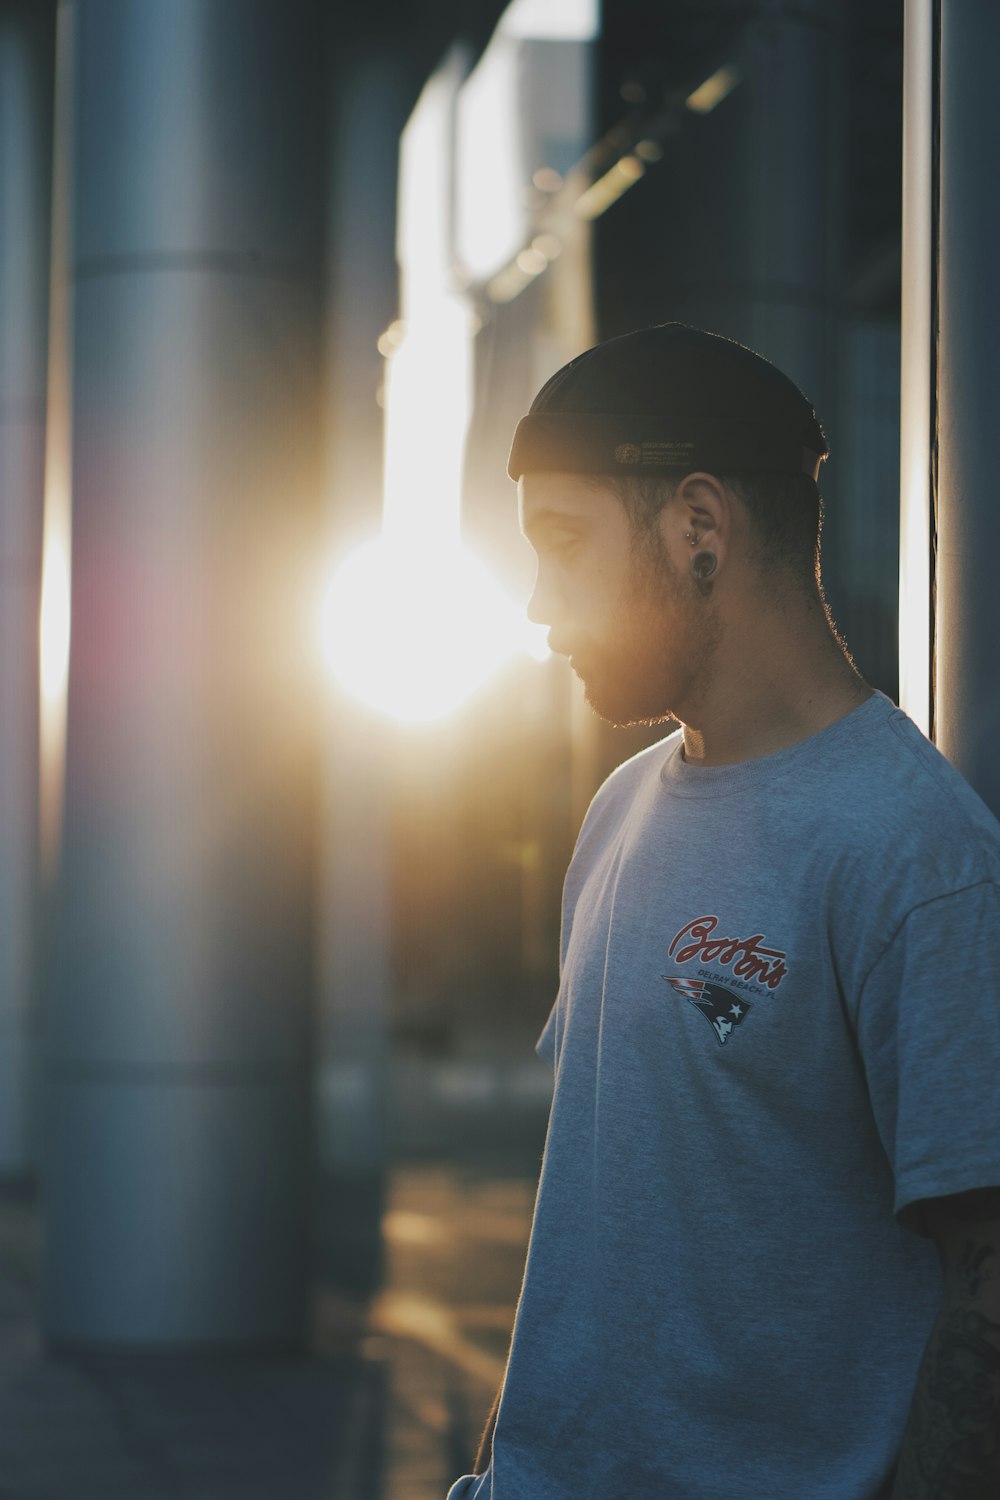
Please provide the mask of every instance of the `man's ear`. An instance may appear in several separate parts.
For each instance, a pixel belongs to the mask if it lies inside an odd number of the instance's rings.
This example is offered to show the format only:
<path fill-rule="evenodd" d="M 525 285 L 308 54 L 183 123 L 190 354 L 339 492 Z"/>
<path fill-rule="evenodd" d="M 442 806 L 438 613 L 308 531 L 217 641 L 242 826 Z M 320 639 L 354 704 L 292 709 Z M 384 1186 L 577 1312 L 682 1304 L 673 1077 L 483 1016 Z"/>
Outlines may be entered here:
<path fill-rule="evenodd" d="M 715 560 L 715 577 L 724 566 L 729 549 L 732 529 L 732 512 L 730 498 L 725 487 L 717 477 L 707 472 L 692 472 L 680 481 L 669 504 L 665 506 L 660 518 L 661 535 L 673 561 L 681 568 L 688 569 L 692 558 L 702 552 L 711 553 Z"/>

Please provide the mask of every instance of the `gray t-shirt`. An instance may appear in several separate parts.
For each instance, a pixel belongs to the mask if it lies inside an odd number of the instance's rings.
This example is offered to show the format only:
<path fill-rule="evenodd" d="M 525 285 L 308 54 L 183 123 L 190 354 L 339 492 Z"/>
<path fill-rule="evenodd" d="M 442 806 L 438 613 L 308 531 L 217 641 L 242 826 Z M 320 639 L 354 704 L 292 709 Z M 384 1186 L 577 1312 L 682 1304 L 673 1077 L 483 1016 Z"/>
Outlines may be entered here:
<path fill-rule="evenodd" d="M 685 762 L 677 733 L 619 767 L 591 803 L 565 883 L 560 990 L 538 1048 L 555 1066 L 554 1097 L 528 1255 L 488 1474 L 456 1482 L 448 1500 L 866 1500 L 888 1493 L 918 1365 L 943 1290 L 937 1253 L 907 1210 L 919 1199 L 1000 1183 L 1000 827 L 978 797 L 890 699 L 877 693 L 851 714 L 792 749 L 739 765 L 698 769 Z"/>

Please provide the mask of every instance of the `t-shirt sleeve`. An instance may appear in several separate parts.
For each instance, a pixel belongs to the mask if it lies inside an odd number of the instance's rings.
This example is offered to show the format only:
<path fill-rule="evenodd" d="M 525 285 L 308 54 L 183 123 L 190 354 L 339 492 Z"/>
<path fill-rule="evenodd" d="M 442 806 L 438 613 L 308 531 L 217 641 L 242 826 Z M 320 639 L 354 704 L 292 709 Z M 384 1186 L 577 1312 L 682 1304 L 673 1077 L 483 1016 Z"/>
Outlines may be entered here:
<path fill-rule="evenodd" d="M 864 981 L 857 1016 L 857 1034 L 876 1122 L 895 1177 L 894 1211 L 901 1225 L 919 1228 L 911 1206 L 922 1199 L 1000 1184 L 1000 888 L 989 880 L 921 904 L 910 911 Z"/>
<path fill-rule="evenodd" d="M 535 1046 L 536 1053 L 551 1065 L 554 1065 L 555 1057 L 556 1015 L 557 1003 L 554 1003 L 551 1009 L 545 1026 Z"/>
<path fill-rule="evenodd" d="M 446 1500 L 479 1500 L 490 1491 L 483 1488 L 489 1478 L 488 1474 L 479 1476 L 464 1476 L 456 1481 L 447 1492 Z"/>

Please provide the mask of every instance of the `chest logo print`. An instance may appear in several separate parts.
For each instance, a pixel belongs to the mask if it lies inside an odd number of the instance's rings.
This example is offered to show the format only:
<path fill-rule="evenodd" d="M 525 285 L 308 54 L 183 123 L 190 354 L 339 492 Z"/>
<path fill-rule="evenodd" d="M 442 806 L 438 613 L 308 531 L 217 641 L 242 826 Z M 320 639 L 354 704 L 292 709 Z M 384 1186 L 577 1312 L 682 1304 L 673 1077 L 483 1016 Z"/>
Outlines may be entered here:
<path fill-rule="evenodd" d="M 731 967 L 734 976 L 775 991 L 788 973 L 786 951 L 764 945 L 764 936 L 761 932 L 745 938 L 717 935 L 718 917 L 709 915 L 697 918 L 687 924 L 676 934 L 669 947 L 669 955 L 681 964 L 697 959 L 704 965 L 715 964 Z"/>
<path fill-rule="evenodd" d="M 729 1039 L 735 1026 L 740 1025 L 752 1006 L 743 996 L 722 986 L 695 979 L 664 976 L 671 985 L 703 1014 L 712 1026 L 720 1045 L 724 1045 Z"/>

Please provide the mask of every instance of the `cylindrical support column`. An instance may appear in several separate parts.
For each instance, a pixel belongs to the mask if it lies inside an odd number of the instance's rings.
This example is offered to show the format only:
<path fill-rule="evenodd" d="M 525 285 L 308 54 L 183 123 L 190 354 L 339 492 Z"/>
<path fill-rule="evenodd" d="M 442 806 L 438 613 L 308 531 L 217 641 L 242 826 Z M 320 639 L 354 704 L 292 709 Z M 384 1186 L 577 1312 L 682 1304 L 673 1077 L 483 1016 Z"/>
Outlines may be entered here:
<path fill-rule="evenodd" d="M 20 1177 L 34 1168 L 33 1116 L 37 1019 L 33 981 L 37 899 L 39 654 L 38 637 L 45 443 L 46 367 L 56 5 L 21 2 L 0 8 L 0 443 L 0 1177 Z"/>
<path fill-rule="evenodd" d="M 306 1079 L 314 850 L 315 722 L 304 585 L 316 546 L 318 196 L 317 6 L 255 0 L 76 0 L 73 43 L 74 153 L 73 573 L 64 828 L 50 948 L 43 1325 L 53 1342 L 164 1346 L 285 1342 L 299 1333 L 305 1302 Z"/>
<path fill-rule="evenodd" d="M 940 12 L 938 454 L 938 499 L 936 716 L 937 744 L 993 809 L 1000 815 L 1000 598 L 996 583 L 996 564 L 1000 551 L 1000 514 L 996 497 L 995 410 L 1000 381 L 1000 281 L 997 276 L 996 247 L 1000 240 L 1000 202 L 994 189 L 995 166 L 1000 150 L 994 59 L 1000 46 L 1000 9 L 990 0 L 943 0 Z"/>
<path fill-rule="evenodd" d="M 379 1284 L 382 1270 L 382 1218 L 389 1157 L 388 1058 L 392 963 L 388 743 L 386 726 L 331 685 L 328 690 L 322 800 L 318 919 L 317 1125 L 319 1269 L 325 1279 L 343 1289 L 367 1294 Z M 376 400 L 386 364 L 377 344 L 398 311 L 398 268 L 395 256 L 399 139 L 421 81 L 412 58 L 382 41 L 371 41 L 341 50 L 331 71 L 324 316 L 324 474 L 330 559 L 342 557 L 352 544 L 380 529 L 383 486 L 383 415 Z"/>

